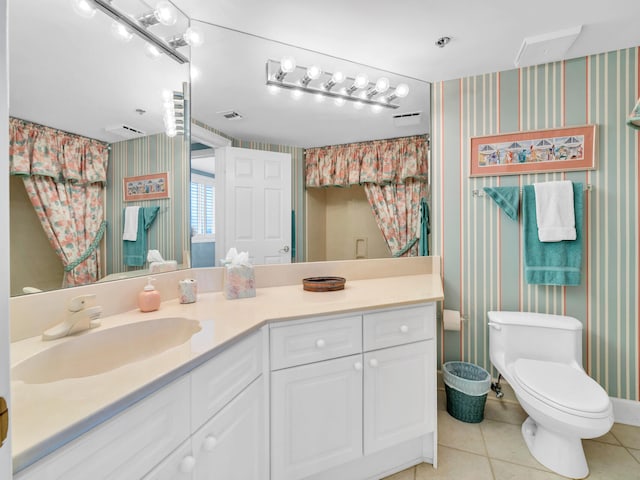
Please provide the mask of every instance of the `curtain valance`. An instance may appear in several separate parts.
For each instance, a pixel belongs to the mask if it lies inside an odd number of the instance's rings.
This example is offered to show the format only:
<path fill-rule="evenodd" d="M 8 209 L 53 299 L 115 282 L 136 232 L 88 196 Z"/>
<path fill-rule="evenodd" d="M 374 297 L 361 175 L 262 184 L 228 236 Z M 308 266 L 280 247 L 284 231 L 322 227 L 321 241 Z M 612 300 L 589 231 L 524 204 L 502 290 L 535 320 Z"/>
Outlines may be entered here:
<path fill-rule="evenodd" d="M 100 182 L 106 182 L 106 177 L 108 161 L 108 145 L 93 139 L 83 137 L 15 118 L 10 118 L 10 139 L 9 149 L 10 171 L 11 175 L 29 176 L 33 175 L 51 177 L 55 181 L 82 184 L 88 184 Z"/>
<path fill-rule="evenodd" d="M 306 149 L 305 155 L 306 179 L 306 187 L 344 186 L 366 184 L 386 185 L 391 184 L 404 184 L 409 178 L 426 183 L 428 171 L 428 148 L 426 136 L 416 136 L 385 140 Z"/>

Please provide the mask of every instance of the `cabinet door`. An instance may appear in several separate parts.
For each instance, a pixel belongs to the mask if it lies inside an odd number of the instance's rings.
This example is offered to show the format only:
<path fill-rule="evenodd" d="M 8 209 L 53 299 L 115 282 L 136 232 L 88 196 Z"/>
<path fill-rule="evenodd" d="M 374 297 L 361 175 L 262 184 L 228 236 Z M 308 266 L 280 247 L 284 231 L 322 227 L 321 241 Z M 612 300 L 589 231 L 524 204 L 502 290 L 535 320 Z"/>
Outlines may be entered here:
<path fill-rule="evenodd" d="M 283 480 L 299 479 L 360 457 L 362 452 L 362 355 L 354 355 L 346 357 L 277 371 L 271 374 L 271 451 L 272 479 Z"/>
<path fill-rule="evenodd" d="M 435 364 L 433 339 L 366 353 L 364 357 L 364 450 L 366 455 L 420 436 L 433 430 L 435 423 Z"/>
<path fill-rule="evenodd" d="M 145 480 L 192 480 L 192 473 L 195 466 L 195 459 L 192 454 L 191 441 L 190 439 L 181 445 L 142 479 Z"/>
<path fill-rule="evenodd" d="M 268 452 L 265 403 L 263 381 L 262 376 L 242 392 L 191 437 L 195 459 L 194 480 L 263 480 L 268 478 Z"/>

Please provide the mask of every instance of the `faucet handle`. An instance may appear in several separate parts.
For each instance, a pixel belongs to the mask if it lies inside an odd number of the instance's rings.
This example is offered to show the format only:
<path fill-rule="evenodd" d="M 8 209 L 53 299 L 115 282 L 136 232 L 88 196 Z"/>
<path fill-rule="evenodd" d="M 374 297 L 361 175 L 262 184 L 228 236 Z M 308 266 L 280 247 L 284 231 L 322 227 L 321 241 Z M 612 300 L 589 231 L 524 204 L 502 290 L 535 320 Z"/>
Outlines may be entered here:
<path fill-rule="evenodd" d="M 93 300 L 95 300 L 96 296 L 95 294 L 88 294 L 84 295 L 77 296 L 71 299 L 68 304 L 68 310 L 71 312 L 78 312 L 82 310 L 86 307 L 93 303 Z"/>

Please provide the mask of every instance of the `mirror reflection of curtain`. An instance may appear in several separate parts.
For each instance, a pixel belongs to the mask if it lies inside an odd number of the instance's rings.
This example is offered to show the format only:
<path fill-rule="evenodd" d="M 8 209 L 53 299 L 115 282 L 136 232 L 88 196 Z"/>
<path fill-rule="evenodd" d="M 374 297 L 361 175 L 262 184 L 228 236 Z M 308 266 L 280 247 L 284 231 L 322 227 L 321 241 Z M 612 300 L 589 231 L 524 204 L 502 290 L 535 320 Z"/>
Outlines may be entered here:
<path fill-rule="evenodd" d="M 306 178 L 306 187 L 347 186 L 359 184 L 364 185 L 367 196 L 378 225 L 390 249 L 393 256 L 416 256 L 420 254 L 419 244 L 420 232 L 427 230 L 423 225 L 420 205 L 426 201 L 428 172 L 428 145 L 426 136 L 416 136 L 393 139 L 306 149 L 305 154 Z"/>
<path fill-rule="evenodd" d="M 15 118 L 10 118 L 10 173 L 22 177 L 28 195 L 50 243 L 63 264 L 65 272 L 62 286 L 66 287 L 92 283 L 98 280 L 100 273 L 100 259 L 99 244 L 106 227 L 104 220 L 103 196 L 108 160 L 108 146 L 95 140 L 71 134 Z"/>

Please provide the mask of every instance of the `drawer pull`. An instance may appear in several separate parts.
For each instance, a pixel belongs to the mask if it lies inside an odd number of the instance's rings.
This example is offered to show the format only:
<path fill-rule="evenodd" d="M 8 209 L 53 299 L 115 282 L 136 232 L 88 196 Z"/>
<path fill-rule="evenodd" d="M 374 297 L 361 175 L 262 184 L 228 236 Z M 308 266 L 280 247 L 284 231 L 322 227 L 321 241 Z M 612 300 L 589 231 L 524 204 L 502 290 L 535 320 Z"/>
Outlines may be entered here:
<path fill-rule="evenodd" d="M 357 372 L 358 371 L 362 370 L 363 366 L 362 362 L 359 362 L 359 361 L 354 364 L 354 368 Z"/>
<path fill-rule="evenodd" d="M 401 333 L 408 333 L 409 329 L 410 328 L 406 325 L 402 325 L 399 330 L 400 330 Z"/>
<path fill-rule="evenodd" d="M 373 358 L 369 360 L 369 365 L 374 368 L 376 368 L 378 366 L 378 362 L 377 359 Z"/>
<path fill-rule="evenodd" d="M 188 455 L 184 457 L 180 463 L 180 467 L 179 468 L 182 473 L 190 473 L 194 471 L 196 461 L 194 457 L 190 455 Z"/>
<path fill-rule="evenodd" d="M 325 340 L 321 339 L 318 339 L 315 343 L 317 348 L 324 348 L 326 344 Z"/>
<path fill-rule="evenodd" d="M 207 435 L 204 440 L 203 445 L 203 450 L 207 451 L 208 452 L 212 452 L 215 448 L 217 444 L 217 438 L 212 435 Z"/>

